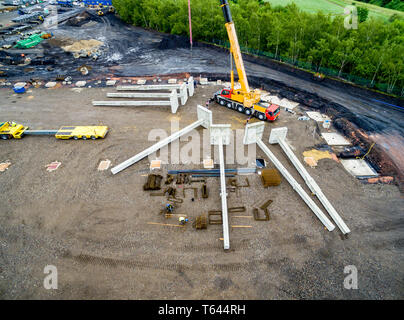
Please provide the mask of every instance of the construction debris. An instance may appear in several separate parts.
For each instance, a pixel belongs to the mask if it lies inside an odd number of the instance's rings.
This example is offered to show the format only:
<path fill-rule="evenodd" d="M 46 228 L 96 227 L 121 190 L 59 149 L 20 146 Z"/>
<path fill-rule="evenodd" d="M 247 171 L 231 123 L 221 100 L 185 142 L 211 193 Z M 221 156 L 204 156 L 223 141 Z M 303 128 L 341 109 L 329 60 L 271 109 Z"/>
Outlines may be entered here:
<path fill-rule="evenodd" d="M 161 182 L 163 178 L 161 175 L 151 174 L 149 174 L 147 180 L 146 184 L 143 187 L 144 190 L 160 190 L 161 188 Z"/>
<path fill-rule="evenodd" d="M 206 215 L 198 215 L 192 225 L 195 229 L 199 230 L 203 229 L 207 229 L 207 225 L 208 223 Z"/>
<path fill-rule="evenodd" d="M 208 214 L 209 224 L 214 225 L 219 225 L 223 224 L 222 215 L 222 211 L 220 210 L 210 210 L 212 211 L 208 211 Z M 218 217 L 220 218 L 213 219 L 211 218 L 214 217 Z"/>
<path fill-rule="evenodd" d="M 181 225 L 167 224 L 161 223 L 151 222 L 147 222 L 147 224 L 156 225 L 166 226 L 175 227 L 185 227 L 185 225 Z"/>
<path fill-rule="evenodd" d="M 168 175 L 167 173 L 166 178 L 165 184 L 168 185 L 172 183 L 174 179 L 173 175 L 169 174 Z"/>
<path fill-rule="evenodd" d="M 208 190 L 206 184 L 203 184 L 201 188 L 202 199 L 203 198 L 208 198 Z"/>
<path fill-rule="evenodd" d="M 235 228 L 252 228 L 252 226 L 248 225 L 233 225 L 230 227 Z"/>
<path fill-rule="evenodd" d="M 45 166 L 48 169 L 45 169 L 49 172 L 55 171 L 56 170 L 60 167 L 61 163 L 61 162 L 56 161 L 54 162 L 53 162 Z"/>
<path fill-rule="evenodd" d="M 11 162 L 5 161 L 7 162 L 0 163 L 0 172 L 5 172 L 3 171 L 8 170 L 8 168 L 11 164 Z"/>
<path fill-rule="evenodd" d="M 273 202 L 271 199 L 269 199 L 262 205 L 260 207 L 264 212 L 265 216 L 266 217 L 262 218 L 259 216 L 259 212 L 258 208 L 253 208 L 253 215 L 255 220 L 258 221 L 266 221 L 270 220 L 270 217 L 269 210 L 267 209 L 269 205 Z"/>
<path fill-rule="evenodd" d="M 99 165 L 98 167 L 98 171 L 102 171 L 106 170 L 110 167 L 111 161 L 107 159 L 108 160 L 102 160 Z"/>
<path fill-rule="evenodd" d="M 194 199 L 197 199 L 198 189 L 193 187 L 184 187 L 183 190 L 183 195 L 184 199 L 186 196 L 185 194 L 185 190 L 189 189 L 193 189 L 194 191 Z"/>
<path fill-rule="evenodd" d="M 160 160 L 152 160 L 150 164 L 150 170 L 161 169 L 161 167 L 162 161 Z"/>
<path fill-rule="evenodd" d="M 245 212 L 246 211 L 246 207 L 242 206 L 238 207 L 236 207 L 228 208 L 228 212 L 231 213 Z"/>
<path fill-rule="evenodd" d="M 270 186 L 278 186 L 281 182 L 281 177 L 277 169 L 263 169 L 261 172 L 261 178 L 263 186 L 266 188 Z"/>
<path fill-rule="evenodd" d="M 213 169 L 214 167 L 214 163 L 213 159 L 209 159 L 211 158 L 207 159 L 204 159 L 203 162 L 203 167 L 206 169 Z"/>

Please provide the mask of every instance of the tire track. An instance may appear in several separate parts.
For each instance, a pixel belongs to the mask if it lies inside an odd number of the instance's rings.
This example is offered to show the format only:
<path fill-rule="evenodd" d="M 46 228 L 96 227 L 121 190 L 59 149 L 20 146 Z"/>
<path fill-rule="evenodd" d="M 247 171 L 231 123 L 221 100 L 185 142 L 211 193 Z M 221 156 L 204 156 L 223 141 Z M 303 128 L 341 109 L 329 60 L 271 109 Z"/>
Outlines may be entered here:
<path fill-rule="evenodd" d="M 189 265 L 181 263 L 165 263 L 161 261 L 126 260 L 96 256 L 82 253 L 76 256 L 72 255 L 64 258 L 75 260 L 73 261 L 83 264 L 97 265 L 110 268 L 123 267 L 134 269 L 149 269 L 180 272 L 193 271 L 205 272 L 212 271 L 222 271 L 226 272 L 247 270 L 252 271 L 256 269 L 261 264 L 268 263 L 264 261 L 250 261 L 245 263 L 241 262 L 235 262 L 224 264 L 197 264 Z"/>

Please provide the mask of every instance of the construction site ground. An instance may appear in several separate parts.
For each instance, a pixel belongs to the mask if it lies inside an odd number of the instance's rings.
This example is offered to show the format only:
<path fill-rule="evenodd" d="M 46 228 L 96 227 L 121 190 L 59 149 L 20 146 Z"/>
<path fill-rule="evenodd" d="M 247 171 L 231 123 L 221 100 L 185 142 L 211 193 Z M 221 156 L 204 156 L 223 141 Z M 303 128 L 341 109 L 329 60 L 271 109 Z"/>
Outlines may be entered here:
<path fill-rule="evenodd" d="M 108 171 L 97 171 L 100 160 L 110 159 L 115 166 L 153 144 L 148 138 L 150 129 L 164 129 L 170 134 L 170 120 L 178 120 L 180 129 L 196 120 L 196 104 L 203 105 L 219 86 L 198 86 L 195 95 L 173 116 L 166 107 L 91 107 L 91 100 L 104 100 L 109 88 L 78 88 L 35 89 L 22 95 L 16 95 L 9 89 L 0 89 L 2 120 L 13 120 L 36 129 L 56 129 L 63 125 L 107 125 L 111 129 L 105 139 L 93 141 L 63 141 L 50 137 L 27 136 L 20 140 L 0 141 L 0 162 L 11 161 L 9 169 L 0 173 L 0 298 L 5 299 L 281 299 L 403 299 L 403 199 L 397 186 L 384 184 L 363 184 L 344 170 L 341 164 L 331 159 L 320 160 L 316 168 L 307 168 L 351 230 L 346 240 L 337 228 L 332 232 L 327 231 L 284 178 L 279 186 L 263 189 L 259 175 L 237 176 L 238 182 L 243 185 L 247 176 L 252 187 L 240 189 L 239 194 L 229 192 L 228 207 L 245 206 L 248 212 L 229 215 L 252 215 L 252 209 L 271 199 L 271 221 L 255 221 L 251 218 L 230 218 L 230 225 L 249 225 L 253 228 L 230 228 L 230 252 L 223 252 L 221 225 L 208 225 L 207 230 L 195 230 L 189 224 L 184 228 L 147 224 L 151 222 L 179 224 L 174 218 L 166 219 L 158 214 L 166 202 L 164 197 L 152 197 L 142 187 L 149 172 L 149 160 L 145 159 L 116 175 Z M 283 111 L 275 123 L 267 123 L 263 140 L 267 142 L 271 128 L 285 126 L 289 128 L 288 139 L 299 159 L 303 160 L 302 152 L 324 142 L 316 132 L 313 136 L 315 121 L 299 121 L 295 115 Z M 219 178 L 208 178 L 209 198 L 191 200 L 191 191 L 176 210 L 193 218 L 210 210 L 221 210 Z M 212 103 L 213 123 L 230 123 L 233 129 L 244 129 L 246 116 Z M 43 285 L 45 265 L 55 265 L 58 270 L 58 290 L 46 290 Z M 344 266 L 355 265 L 358 271 L 358 290 L 344 289 Z M 308 191 L 303 181 L 277 144 L 269 147 L 301 185 Z M 202 168 L 202 165 L 188 164 L 184 165 L 163 165 L 162 175 L 169 169 Z M 45 166 L 54 161 L 60 161 L 61 165 L 56 171 L 47 172 Z M 257 158 L 265 158 L 264 154 L 257 148 Z M 228 165 L 228 167 L 242 167 L 247 165 Z"/>

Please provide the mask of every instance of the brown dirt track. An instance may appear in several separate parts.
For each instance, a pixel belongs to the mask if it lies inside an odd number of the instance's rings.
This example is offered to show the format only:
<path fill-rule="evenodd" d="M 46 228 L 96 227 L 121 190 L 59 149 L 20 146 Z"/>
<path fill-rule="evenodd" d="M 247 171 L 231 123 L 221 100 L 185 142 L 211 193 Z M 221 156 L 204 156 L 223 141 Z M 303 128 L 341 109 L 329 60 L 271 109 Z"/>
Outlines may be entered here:
<path fill-rule="evenodd" d="M 114 176 L 109 172 L 97 172 L 99 160 L 110 159 L 115 165 L 151 145 L 146 136 L 151 128 L 161 128 L 169 132 L 171 115 L 165 108 L 93 108 L 90 100 L 103 100 L 108 89 L 85 89 L 79 93 L 66 89 L 36 89 L 21 96 L 13 96 L 10 90 L 0 89 L 2 119 L 18 121 L 34 128 L 57 128 L 62 125 L 103 123 L 111 128 L 106 139 L 97 141 L 59 141 L 51 137 L 25 137 L 21 140 L 0 141 L 0 161 L 10 160 L 12 164 L 6 172 L 0 173 L 0 290 L 2 299 L 95 299 L 99 298 L 116 299 L 271 299 L 275 298 L 306 299 L 334 298 L 341 299 L 403 299 L 403 200 L 397 187 L 392 185 L 364 185 L 352 177 L 334 160 L 321 160 L 316 169 L 307 168 L 353 232 L 344 241 L 338 230 L 328 233 L 285 180 L 279 187 L 263 189 L 258 176 L 248 176 L 252 187 L 241 191 L 239 197 L 229 192 L 229 206 L 245 205 L 250 215 L 252 207 L 270 198 L 274 200 L 270 207 L 272 220 L 265 222 L 258 222 L 248 219 L 231 218 L 231 224 L 250 224 L 253 228 L 231 230 L 231 252 L 222 252 L 221 226 L 210 226 L 205 231 L 196 231 L 189 226 L 185 229 L 148 225 L 147 221 L 168 222 L 157 214 L 165 202 L 159 197 L 150 198 L 142 189 L 149 163 L 146 159 Z M 267 142 L 270 128 L 287 125 L 289 129 L 288 137 L 300 159 L 304 150 L 322 142 L 317 134 L 313 139 L 314 122 L 296 121 L 296 116 L 283 112 L 279 121 L 267 125 L 264 138 Z M 219 181 L 212 177 L 208 183 L 210 198 L 191 202 L 188 196 L 178 210 L 192 217 L 220 207 Z M 217 87 L 197 88 L 197 94 L 177 113 L 181 129 L 196 119 L 196 103 L 203 104 Z M 215 123 L 231 123 L 233 129 L 242 129 L 245 116 L 214 104 L 212 108 Z M 48 263 L 58 267 L 59 290 L 43 289 L 44 268 Z M 343 288 L 345 265 L 356 265 L 359 273 L 359 290 L 347 290 Z M 278 146 L 270 146 L 272 150 L 303 186 L 303 181 L 289 163 Z M 44 166 L 57 159 L 62 165 L 56 172 L 47 173 Z M 163 169 L 180 167 L 166 165 Z M 197 165 L 182 166 L 190 168 Z"/>

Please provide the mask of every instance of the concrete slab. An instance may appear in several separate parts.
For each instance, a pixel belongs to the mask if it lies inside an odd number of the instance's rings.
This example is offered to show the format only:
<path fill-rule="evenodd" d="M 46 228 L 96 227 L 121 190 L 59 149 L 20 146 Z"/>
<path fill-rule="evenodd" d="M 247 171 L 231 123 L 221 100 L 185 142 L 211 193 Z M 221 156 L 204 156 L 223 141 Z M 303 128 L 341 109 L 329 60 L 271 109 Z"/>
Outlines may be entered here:
<path fill-rule="evenodd" d="M 281 100 L 279 105 L 284 108 L 287 109 L 292 110 L 300 103 L 292 101 L 285 98 Z"/>
<path fill-rule="evenodd" d="M 176 84 L 177 83 L 177 79 L 173 78 L 172 79 L 168 79 L 168 84 Z"/>
<path fill-rule="evenodd" d="M 160 160 L 152 160 L 150 164 L 150 170 L 157 170 L 161 169 L 162 161 Z"/>
<path fill-rule="evenodd" d="M 55 86 L 56 86 L 57 83 L 55 82 L 47 82 L 45 85 L 46 88 L 51 88 Z"/>
<path fill-rule="evenodd" d="M 306 112 L 308 116 L 309 117 L 314 120 L 318 122 L 322 122 L 331 119 L 328 116 L 315 111 L 310 111 Z"/>
<path fill-rule="evenodd" d="M 114 86 L 116 84 L 116 80 L 108 80 L 107 82 L 106 80 L 106 85 L 109 86 Z"/>
<path fill-rule="evenodd" d="M 3 171 L 8 170 L 8 167 L 12 164 L 9 162 L 3 162 L 5 163 L 0 163 L 0 172 L 5 172 Z"/>
<path fill-rule="evenodd" d="M 78 81 L 74 84 L 78 87 L 84 87 L 86 85 L 86 81 Z"/>
<path fill-rule="evenodd" d="M 323 138 L 325 139 L 328 145 L 351 145 L 351 143 L 340 134 L 338 133 L 322 133 Z"/>
<path fill-rule="evenodd" d="M 104 171 L 108 169 L 110 167 L 111 161 L 107 159 L 108 160 L 102 160 L 99 165 L 98 167 L 98 171 Z"/>
<path fill-rule="evenodd" d="M 270 102 L 277 105 L 281 105 L 281 99 L 280 99 L 276 96 L 269 96 L 267 97 L 269 101 Z"/>
<path fill-rule="evenodd" d="M 200 78 L 200 81 L 199 81 L 201 85 L 205 85 L 208 84 L 208 79 L 206 78 Z"/>
<path fill-rule="evenodd" d="M 206 169 L 213 169 L 214 167 L 214 163 L 213 159 L 209 159 L 211 158 L 207 159 L 204 159 L 203 162 L 203 167 Z"/>
<path fill-rule="evenodd" d="M 352 175 L 356 177 L 366 176 L 367 177 L 376 177 L 378 176 L 377 172 L 375 172 L 373 168 L 369 166 L 369 165 L 365 160 L 357 159 L 347 159 L 345 160 L 341 159 L 341 162 L 345 169 Z"/>

